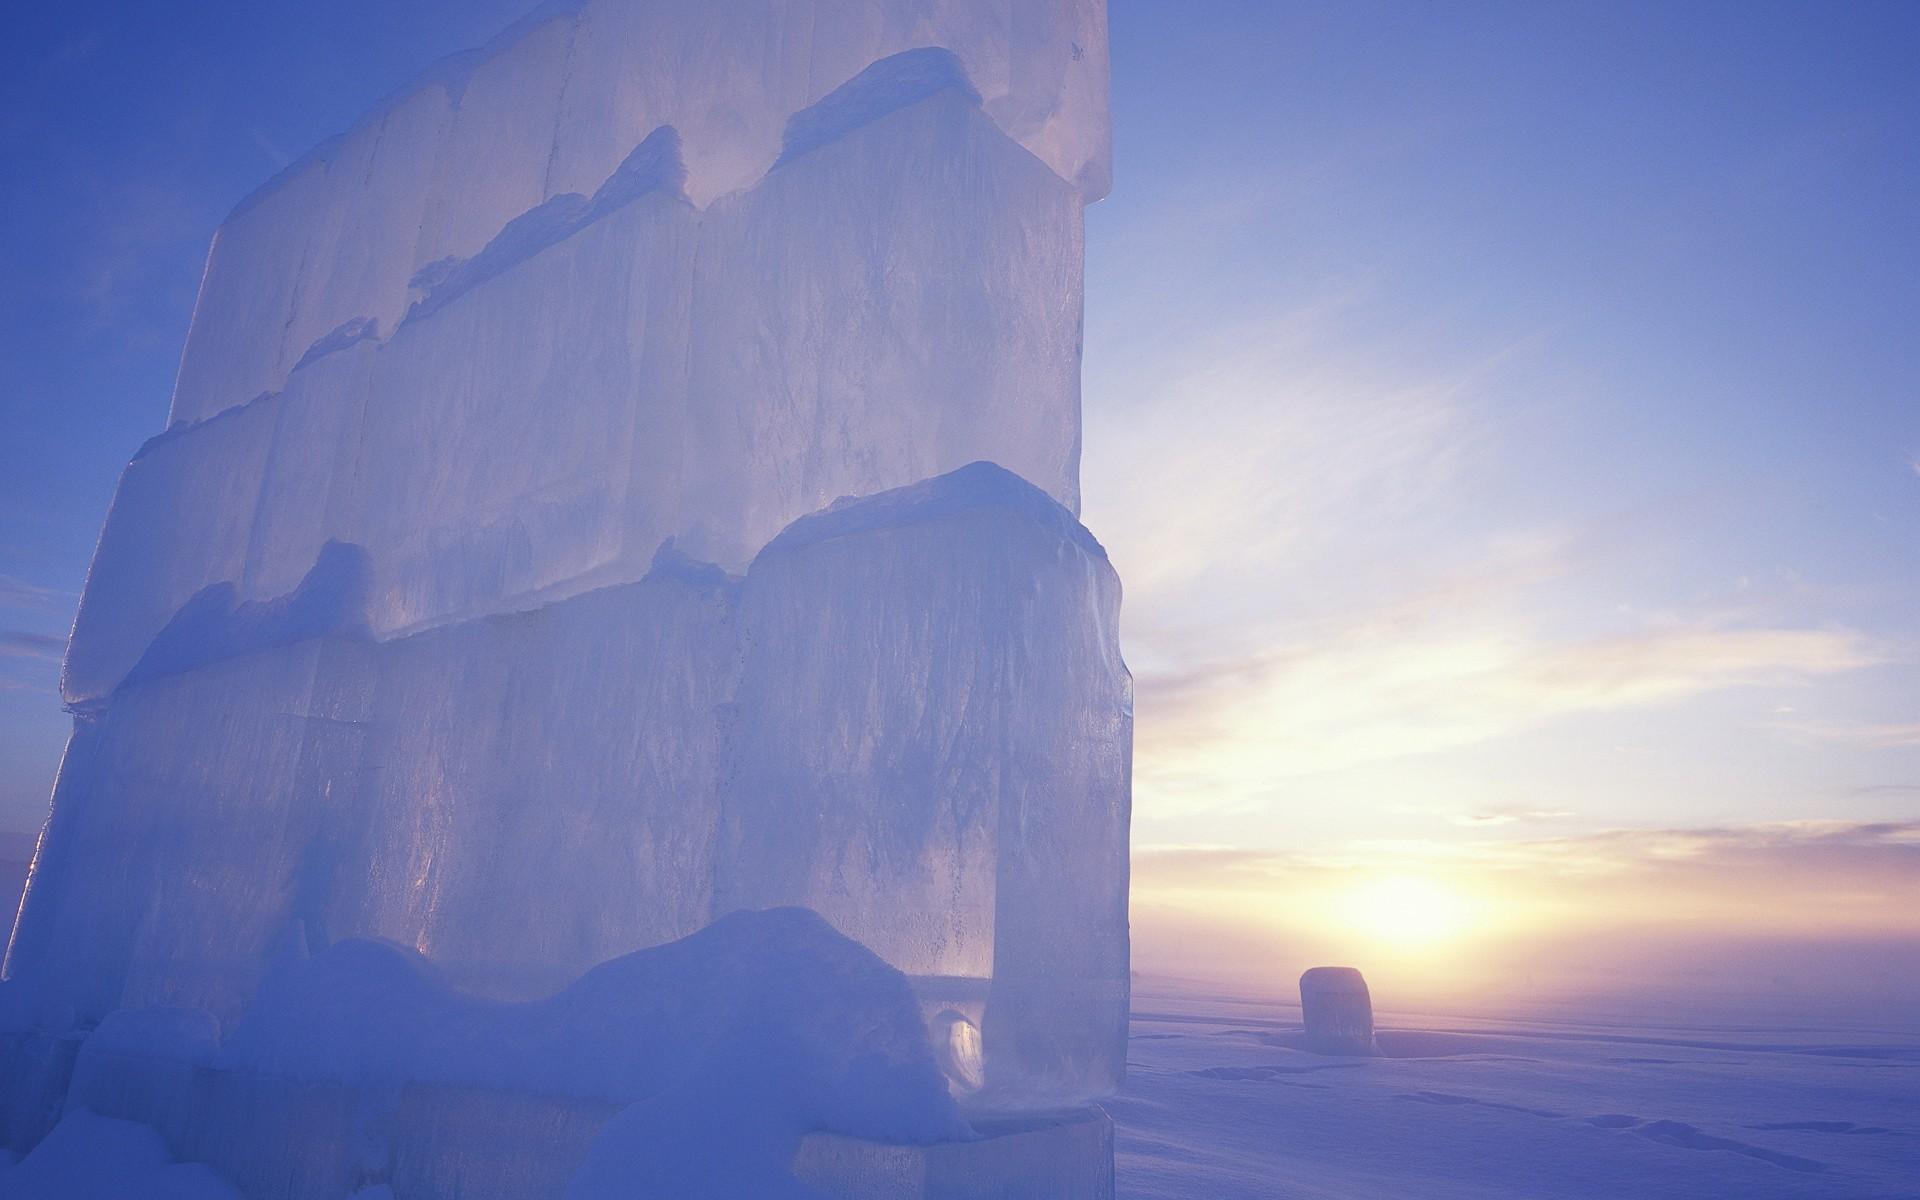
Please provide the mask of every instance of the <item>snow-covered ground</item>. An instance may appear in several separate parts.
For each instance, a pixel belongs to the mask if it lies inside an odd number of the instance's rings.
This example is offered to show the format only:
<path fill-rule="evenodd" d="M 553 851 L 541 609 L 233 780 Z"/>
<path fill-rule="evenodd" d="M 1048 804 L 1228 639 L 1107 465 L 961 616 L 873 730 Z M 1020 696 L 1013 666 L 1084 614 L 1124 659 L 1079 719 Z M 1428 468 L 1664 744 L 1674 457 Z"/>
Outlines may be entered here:
<path fill-rule="evenodd" d="M 1653 1200 L 1872 1200 L 1920 1197 L 1920 1030 L 1807 1021 L 1670 1025 L 1558 1013 L 1553 1019 L 1496 1020 L 1381 1013 L 1378 1059 L 1329 1058 L 1302 1051 L 1298 1007 L 1200 995 L 1142 984 L 1134 996 L 1127 1086 L 1108 1106 L 1117 1126 L 1119 1200 L 1275 1198 L 1386 1200 L 1471 1198 Z"/>

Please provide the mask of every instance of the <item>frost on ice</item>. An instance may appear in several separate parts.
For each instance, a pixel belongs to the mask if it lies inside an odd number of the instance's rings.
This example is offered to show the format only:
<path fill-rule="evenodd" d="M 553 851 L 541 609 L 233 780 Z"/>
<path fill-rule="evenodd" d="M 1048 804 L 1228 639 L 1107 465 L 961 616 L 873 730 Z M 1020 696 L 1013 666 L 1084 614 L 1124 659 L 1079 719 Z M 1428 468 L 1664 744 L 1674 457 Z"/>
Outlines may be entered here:
<path fill-rule="evenodd" d="M 178 1107 L 179 1079 L 244 1072 L 264 1090 L 233 1111 L 279 1113 L 316 1070 L 346 1088 L 403 1080 L 654 1104 L 595 1153 L 642 1154 L 618 1134 L 743 1101 L 684 1054 L 743 1071 L 787 1063 L 774 1094 L 813 1089 L 773 1125 L 925 1140 L 954 1133 L 949 1102 L 1053 1104 L 1110 1090 L 1125 1061 L 1130 684 L 1115 638 L 1120 585 L 1077 513 L 1083 205 L 1106 190 L 1105 15 L 1099 0 L 683 3 L 588 0 L 544 8 L 479 51 L 445 62 L 241 204 L 216 235 L 167 427 L 128 465 L 101 536 L 63 677 L 76 722 L 0 986 L 0 1144 L 32 1150 L 79 1089 L 150 1125 Z M 775 995 L 786 985 L 732 978 L 684 947 L 736 945 L 861 963 L 842 1008 L 871 1017 L 861 1032 L 768 1008 L 714 1003 L 711 1025 L 657 1006 L 667 987 Z M 862 1041 L 880 1058 L 861 1086 L 893 1103 L 840 1118 L 818 1068 Z M 107 1086 L 114 1053 L 143 1039 L 172 1053 L 136 1087 Z M 552 1014 L 588 992 L 611 1043 L 558 1039 Z M 232 1173 L 240 1151 L 218 1141 L 207 1154 Z M 626 1069 L 648 1087 L 589 1084 Z M 375 1172 L 346 1185 L 407 1191 Z"/>

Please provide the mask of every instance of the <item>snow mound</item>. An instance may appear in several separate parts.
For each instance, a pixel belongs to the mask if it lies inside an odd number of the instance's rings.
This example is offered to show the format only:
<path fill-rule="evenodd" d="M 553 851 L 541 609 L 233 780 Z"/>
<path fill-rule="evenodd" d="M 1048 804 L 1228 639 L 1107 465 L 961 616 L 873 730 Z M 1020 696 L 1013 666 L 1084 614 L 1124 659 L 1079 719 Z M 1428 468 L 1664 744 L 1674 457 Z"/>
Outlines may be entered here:
<path fill-rule="evenodd" d="M 976 106 L 982 101 L 958 58 L 950 51 L 936 46 L 901 52 L 876 61 L 815 104 L 791 116 L 786 127 L 782 149 L 775 168 L 834 141 L 871 122 L 948 89 L 958 89 Z"/>
<path fill-rule="evenodd" d="M 645 195 L 657 191 L 666 191 L 676 196 L 683 196 L 687 176 L 680 133 L 671 125 L 658 128 L 641 141 L 613 173 L 596 191 L 582 223 L 590 223 Z"/>
<path fill-rule="evenodd" d="M 578 193 L 566 193 L 547 200 L 509 221 L 476 256 L 447 266 L 443 275 L 425 296 L 413 305 L 405 319 L 410 322 L 432 315 L 456 299 L 565 238 L 580 225 L 592 202 L 585 196 Z M 421 274 L 414 275 L 415 282 L 423 278 Z"/>
<path fill-rule="evenodd" d="M 416 951 L 372 938 L 343 941 L 311 959 L 282 963 L 237 1023 L 219 1053 L 220 1066 L 305 1080 L 373 1084 L 419 1082 L 495 1088 L 629 1103 L 664 1094 L 698 1092 L 712 1084 L 730 1098 L 749 1092 L 797 1131 L 823 1129 L 882 1140 L 927 1143 L 966 1135 L 930 1049 L 916 1000 L 905 977 L 807 909 L 788 908 L 730 914 L 686 938 L 605 962 L 553 997 L 522 1003 L 489 1001 L 455 992 Z"/>
<path fill-rule="evenodd" d="M 219 661 L 320 636 L 371 637 L 366 612 L 372 585 L 372 562 L 363 547 L 331 540 L 322 547 L 312 569 L 291 593 L 266 601 L 239 601 L 236 587 L 228 581 L 204 588 L 183 606 L 155 638 L 123 682 L 132 683 L 185 672 Z"/>
<path fill-rule="evenodd" d="M 161 1136 L 147 1125 L 101 1117 L 82 1107 L 68 1113 L 57 1126 L 32 1152 L 13 1166 L 0 1166 L 0 1194 L 11 1200 L 241 1200 L 241 1194 L 204 1165 L 173 1163 Z"/>
<path fill-rule="evenodd" d="M 294 370 L 298 371 L 327 355 L 346 349 L 363 340 L 377 339 L 379 335 L 379 325 L 377 319 L 362 316 L 348 320 L 314 342 L 295 365 Z"/>
<path fill-rule="evenodd" d="M 698 590 L 721 589 L 737 590 L 742 580 L 730 575 L 718 565 L 689 555 L 679 548 L 676 537 L 668 537 L 659 546 L 649 564 L 644 580 L 675 580 Z"/>
<path fill-rule="evenodd" d="M 647 136 L 590 198 L 571 192 L 552 197 L 508 222 L 479 253 L 468 259 L 441 259 L 422 268 L 409 281 L 413 287 L 426 289 L 426 294 L 412 305 L 405 320 L 412 321 L 429 316 L 470 291 L 561 242 L 589 224 L 650 193 L 662 191 L 680 197 L 686 176 L 679 135 L 671 126 L 663 126 Z"/>
<path fill-rule="evenodd" d="M 978 461 L 921 482 L 869 496 L 841 498 L 823 510 L 796 519 L 762 549 L 760 557 L 791 553 L 836 539 L 884 529 L 895 529 L 934 522 L 977 509 L 1000 509 L 1022 516 L 1040 529 L 1074 543 L 1103 561 L 1106 553 L 1096 537 L 1056 500 L 1017 474 L 991 462 Z"/>

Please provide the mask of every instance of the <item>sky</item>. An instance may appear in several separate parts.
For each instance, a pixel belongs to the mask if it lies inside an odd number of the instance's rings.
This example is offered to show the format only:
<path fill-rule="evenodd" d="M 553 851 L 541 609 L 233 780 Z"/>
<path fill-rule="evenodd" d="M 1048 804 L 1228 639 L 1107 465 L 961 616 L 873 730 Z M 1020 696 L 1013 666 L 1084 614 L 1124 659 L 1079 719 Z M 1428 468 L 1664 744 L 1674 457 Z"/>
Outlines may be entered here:
<path fill-rule="evenodd" d="M 1137 682 L 1134 918 L 1137 965 L 1165 975 L 1282 984 L 1314 961 L 1351 959 L 1406 996 L 1503 986 L 1605 988 L 1627 973 L 1828 1001 L 1895 999 L 1920 983 L 1920 154 L 1920 8 L 1909 4 L 1174 4 L 1111 0 L 1116 188 L 1088 213 L 1084 514 L 1127 583 L 1123 643 Z M 39 824 L 68 725 L 56 694 L 60 650 L 119 468 L 161 425 L 208 238 L 235 200 L 437 56 L 477 43 L 525 9 L 524 0 L 309 4 L 212 1 L 187 8 L 85 2 L 23 14 L 0 64 L 0 705 L 0 830 Z"/>

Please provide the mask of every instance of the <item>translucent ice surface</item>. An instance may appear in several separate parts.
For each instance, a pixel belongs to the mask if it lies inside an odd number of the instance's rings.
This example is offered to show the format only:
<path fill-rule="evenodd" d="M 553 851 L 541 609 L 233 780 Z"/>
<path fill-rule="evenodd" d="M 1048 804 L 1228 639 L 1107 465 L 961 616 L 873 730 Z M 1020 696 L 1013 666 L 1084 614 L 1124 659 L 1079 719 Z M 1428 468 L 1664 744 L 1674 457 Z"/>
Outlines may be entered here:
<path fill-rule="evenodd" d="M 127 469 L 104 531 L 72 641 L 65 681 L 67 699 L 85 703 L 110 693 L 180 608 L 206 587 L 232 582 L 237 602 L 281 596 L 303 577 L 329 539 L 364 546 L 374 565 L 368 620 L 384 636 L 640 578 L 660 541 L 675 534 L 685 550 L 738 571 L 785 524 L 840 497 L 895 488 L 984 458 L 1003 465 L 1078 508 L 1082 197 L 984 114 L 954 55 L 923 49 L 874 64 L 795 121 L 789 157 L 754 187 L 697 212 L 683 196 L 682 137 L 668 127 L 650 133 L 597 185 L 549 199 L 498 229 L 471 257 L 438 260 L 411 277 L 409 310 L 332 325 L 278 390 L 154 438 Z"/>
<path fill-rule="evenodd" d="M 665 547 L 642 581 L 379 643 L 327 626 L 290 645 L 271 638 L 136 678 L 78 724 L 9 971 L 37 982 L 38 1025 L 89 1021 L 120 1007 L 193 1006 L 232 1020 L 288 940 L 316 950 L 346 936 L 377 935 L 419 948 L 459 985 L 502 998 L 538 994 L 616 955 L 684 936 L 732 910 L 805 905 L 912 978 L 930 1012 L 952 1013 L 984 1036 L 985 1084 L 998 1090 L 1087 1093 L 1117 1080 L 1124 1050 L 1130 681 L 1115 641 L 1119 586 L 1100 546 L 1057 501 L 1008 471 L 984 462 L 911 487 L 839 504 L 790 525 L 738 579 Z M 271 615 L 295 609 L 299 593 L 255 608 Z M 189 645 L 231 643 L 196 632 Z"/>
<path fill-rule="evenodd" d="M 1001 468 L 981 463 L 923 484 L 836 507 L 794 523 L 755 559 L 742 604 L 746 656 L 735 706 L 735 746 L 725 803 L 719 909 L 791 902 L 811 907 L 921 981 L 926 994 L 964 1009 L 967 999 L 984 995 L 988 1084 L 999 1088 L 1100 1089 L 1117 1081 L 1124 1056 L 1127 978 L 1126 907 L 1131 683 L 1116 646 L 1119 585 L 1098 543 L 1055 501 Z"/>
<path fill-rule="evenodd" d="M 662 126 L 675 126 L 687 141 L 688 191 L 697 205 L 752 184 L 779 157 L 786 121 L 879 59 L 920 47 L 944 47 L 963 65 L 993 122 L 1089 200 L 1105 194 L 1109 168 L 1104 0 L 739 0 L 719 14 L 704 0 L 575 0 L 546 7 L 479 50 L 446 60 L 343 134 L 315 149 L 241 204 L 220 229 L 209 258 L 173 405 L 175 423 L 199 420 L 284 385 L 290 370 L 317 340 L 358 317 L 391 330 L 410 305 L 409 283 L 421 268 L 442 259 L 472 257 L 507 221 L 557 196 L 591 193 L 646 134 Z"/>
<path fill-rule="evenodd" d="M 908 1058 L 930 1088 L 835 1125 L 865 1136 L 946 1137 L 951 1096 L 1039 1108 L 1112 1090 L 1125 1061 L 1131 684 L 1116 641 L 1119 583 L 1100 545 L 1078 521 L 1084 205 L 1107 188 L 1105 5 L 1097 0 L 571 0 L 547 5 L 482 49 L 444 62 L 241 203 L 216 235 L 179 373 L 171 423 L 129 463 L 102 531 L 62 678 L 76 721 L 0 982 L 0 1143 L 28 1150 L 77 1094 L 153 1113 L 176 1157 L 215 1162 L 249 1189 L 332 1196 L 390 1183 L 393 1195 L 547 1193 L 613 1104 L 653 1104 L 600 1149 L 617 1188 L 633 1130 L 722 1128 L 871 1087 L 807 1092 L 782 1056 L 799 1055 L 841 1083 Z M 830 929 L 872 960 L 885 1004 L 807 1026 L 824 1002 L 791 954 Z M 642 974 L 670 998 L 725 980 L 752 993 L 698 1001 L 711 1016 L 788 997 L 813 1009 L 734 1027 L 672 1005 L 609 1019 L 580 995 Z M 670 943 L 740 930 L 739 912 L 795 908 L 819 914 L 740 944 L 776 977 L 713 973 Z M 422 1151 L 362 1169 L 370 1112 Z M 545 1150 L 439 1132 L 514 1125 L 531 1112 Z M 651 1061 L 619 1019 L 680 1031 L 676 1050 Z M 728 1072 L 687 1084 L 693 1051 L 725 1044 Z"/>

